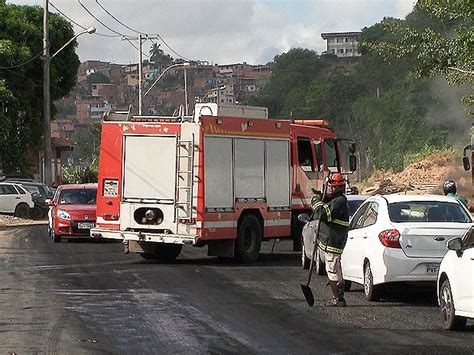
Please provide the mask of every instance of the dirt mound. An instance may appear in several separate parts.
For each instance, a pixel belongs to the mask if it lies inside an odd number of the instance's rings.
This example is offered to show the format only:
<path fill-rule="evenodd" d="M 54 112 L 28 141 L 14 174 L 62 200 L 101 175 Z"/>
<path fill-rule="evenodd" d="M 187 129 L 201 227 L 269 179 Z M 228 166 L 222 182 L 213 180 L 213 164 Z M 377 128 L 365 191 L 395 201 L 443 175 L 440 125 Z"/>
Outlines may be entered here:
<path fill-rule="evenodd" d="M 407 168 L 400 172 L 396 173 L 389 171 L 376 171 L 360 189 L 362 193 L 371 195 L 378 194 L 387 194 L 400 192 L 410 194 L 442 194 L 442 184 L 447 179 L 456 181 L 458 185 L 458 193 L 466 198 L 471 199 L 471 190 L 472 186 L 471 173 L 463 170 L 462 164 L 461 160 L 452 153 L 436 153 L 419 162 L 410 164 Z"/>

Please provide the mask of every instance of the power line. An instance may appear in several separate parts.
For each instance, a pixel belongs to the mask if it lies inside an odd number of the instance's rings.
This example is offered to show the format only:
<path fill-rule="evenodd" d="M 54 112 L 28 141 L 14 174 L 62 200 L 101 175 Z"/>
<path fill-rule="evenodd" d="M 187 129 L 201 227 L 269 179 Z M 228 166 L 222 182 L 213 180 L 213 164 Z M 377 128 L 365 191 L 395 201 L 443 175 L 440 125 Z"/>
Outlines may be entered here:
<path fill-rule="evenodd" d="M 50 5 L 60 14 L 67 19 L 72 23 L 81 28 L 84 30 L 87 30 L 87 28 L 78 23 L 69 17 L 63 12 L 54 5 L 53 3 L 49 2 Z M 121 37 L 118 35 L 114 35 L 104 34 L 97 32 L 96 32 L 93 34 L 104 37 L 114 38 Z"/>
<path fill-rule="evenodd" d="M 98 0 L 96 0 L 96 2 L 103 10 L 105 12 L 117 22 L 123 26 L 124 27 L 136 33 L 140 34 L 147 35 L 147 34 L 138 30 L 132 28 L 121 21 L 106 9 L 102 4 L 100 4 Z"/>
<path fill-rule="evenodd" d="M 115 33 L 119 36 L 115 36 L 116 37 L 120 36 L 120 37 L 124 38 L 127 37 L 126 35 L 115 30 L 110 27 L 103 22 L 99 19 L 88 9 L 82 4 L 80 0 L 77 0 L 77 1 L 86 12 L 93 18 L 103 26 L 105 27 L 114 33 Z M 139 48 L 133 44 L 130 40 L 126 39 L 136 50 L 139 50 Z M 143 55 L 149 58 L 150 57 L 146 54 L 142 52 Z"/>
<path fill-rule="evenodd" d="M 112 32 L 120 36 L 124 36 L 125 35 L 113 29 L 104 23 L 99 19 L 86 7 L 82 4 L 80 0 L 77 0 L 77 1 L 84 10 L 92 17 L 103 26 Z"/>
<path fill-rule="evenodd" d="M 148 34 L 144 32 L 135 29 L 129 26 L 122 21 L 120 20 L 109 11 L 101 4 L 100 4 L 98 0 L 95 0 L 96 2 L 103 10 L 105 12 L 117 22 L 126 28 L 136 33 L 148 36 Z M 183 56 L 174 50 L 163 38 L 163 37 L 158 34 L 156 35 L 170 51 L 180 58 L 189 61 L 193 61 Z"/>
<path fill-rule="evenodd" d="M 0 69 L 9 69 L 18 68 L 26 65 L 30 63 L 34 60 L 40 56 L 41 56 L 42 52 L 42 51 L 31 58 L 27 61 L 16 65 L 10 66 L 4 66 L 0 67 Z"/>

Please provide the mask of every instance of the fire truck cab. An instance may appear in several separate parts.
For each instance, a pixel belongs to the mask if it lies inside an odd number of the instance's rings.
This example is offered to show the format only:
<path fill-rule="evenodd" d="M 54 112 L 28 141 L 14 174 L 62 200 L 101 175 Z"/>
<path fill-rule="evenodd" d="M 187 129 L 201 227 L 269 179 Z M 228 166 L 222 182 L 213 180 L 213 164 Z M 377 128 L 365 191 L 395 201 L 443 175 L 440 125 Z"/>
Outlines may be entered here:
<path fill-rule="evenodd" d="M 210 103 L 196 104 L 193 116 L 174 117 L 142 116 L 119 118 L 112 115 L 103 119 L 102 129 L 97 204 L 97 227 L 91 230 L 91 237 L 123 240 L 128 252 L 139 252 L 144 257 L 166 262 L 177 258 L 184 244 L 200 247 L 207 245 L 209 255 L 223 257 L 235 257 L 244 262 L 254 262 L 259 254 L 262 241 L 274 238 L 292 238 L 297 249 L 301 236 L 297 214 L 310 211 L 310 201 L 315 189 L 321 191 L 323 182 L 329 171 L 342 171 L 343 152 L 341 142 L 325 120 L 283 120 L 269 119 L 266 108 L 246 106 L 220 106 Z M 350 147 L 350 169 L 355 170 L 354 143 Z"/>

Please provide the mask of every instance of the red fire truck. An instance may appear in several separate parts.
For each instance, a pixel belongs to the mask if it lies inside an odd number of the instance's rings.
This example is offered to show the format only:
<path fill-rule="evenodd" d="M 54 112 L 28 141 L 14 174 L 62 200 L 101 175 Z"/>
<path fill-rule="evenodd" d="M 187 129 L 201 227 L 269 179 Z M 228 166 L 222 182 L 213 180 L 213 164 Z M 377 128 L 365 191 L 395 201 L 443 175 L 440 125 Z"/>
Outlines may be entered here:
<path fill-rule="evenodd" d="M 91 237 L 123 240 L 128 252 L 139 252 L 144 257 L 166 262 L 177 258 L 184 243 L 199 247 L 207 245 L 209 256 L 234 257 L 244 262 L 256 261 L 263 241 L 275 238 L 292 238 L 297 249 L 301 236 L 297 214 L 310 211 L 310 200 L 315 190 L 321 190 L 323 180 L 328 171 L 342 171 L 343 145 L 325 120 L 283 120 L 269 119 L 266 108 L 246 106 L 220 106 L 210 103 L 196 104 L 194 115 L 177 117 L 137 116 L 123 119 L 114 115 L 104 118 L 102 129 L 97 204 L 97 227 L 91 230 Z M 349 143 L 349 151 L 350 170 L 355 170 L 354 143 Z"/>

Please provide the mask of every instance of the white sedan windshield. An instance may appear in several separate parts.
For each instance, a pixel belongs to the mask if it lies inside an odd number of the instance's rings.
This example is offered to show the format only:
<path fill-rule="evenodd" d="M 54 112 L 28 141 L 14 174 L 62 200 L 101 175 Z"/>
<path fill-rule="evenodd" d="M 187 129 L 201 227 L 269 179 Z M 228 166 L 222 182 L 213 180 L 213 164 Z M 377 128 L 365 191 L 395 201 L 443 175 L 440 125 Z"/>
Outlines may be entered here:
<path fill-rule="evenodd" d="M 390 220 L 397 223 L 410 222 L 446 222 L 471 223 L 472 220 L 468 213 L 462 208 L 460 204 L 456 203 L 433 201 L 412 201 L 410 202 L 404 202 L 390 203 L 388 206 Z"/>

